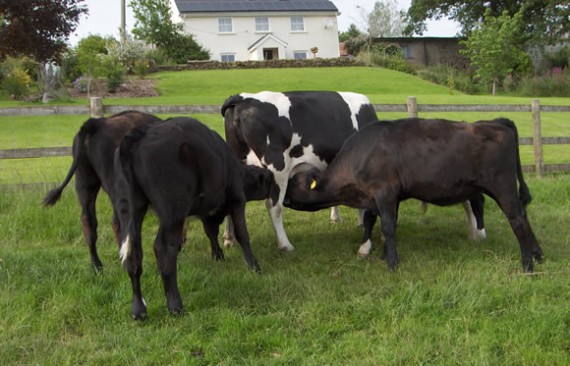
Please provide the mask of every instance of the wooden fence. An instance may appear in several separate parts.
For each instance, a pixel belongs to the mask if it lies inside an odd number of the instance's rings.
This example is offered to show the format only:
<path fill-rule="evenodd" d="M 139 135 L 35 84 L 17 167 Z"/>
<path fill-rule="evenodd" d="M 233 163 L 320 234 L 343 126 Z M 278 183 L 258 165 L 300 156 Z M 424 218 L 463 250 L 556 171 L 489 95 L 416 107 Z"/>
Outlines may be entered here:
<path fill-rule="evenodd" d="M 542 177 L 544 173 L 557 172 L 570 172 L 570 164 L 544 164 L 543 153 L 543 144 L 570 144 L 570 137 L 542 137 L 540 112 L 570 112 L 570 106 L 541 106 L 538 99 L 532 99 L 530 105 L 511 105 L 507 104 L 479 105 L 453 105 L 431 104 L 417 104 L 416 97 L 408 97 L 406 104 L 378 104 L 374 105 L 376 112 L 407 112 L 410 117 L 417 117 L 421 112 L 532 112 L 533 137 L 523 137 L 519 139 L 520 145 L 533 145 L 535 164 L 531 166 L 522 166 L 526 172 L 535 172 L 538 176 Z M 91 98 L 89 106 L 50 106 L 16 107 L 0 108 L 0 116 L 31 115 L 89 115 L 96 118 L 129 110 L 135 110 L 155 114 L 218 114 L 221 106 L 215 105 L 148 105 L 144 106 L 116 105 L 103 105 L 101 98 Z M 71 155 L 71 147 L 40 148 L 0 150 L 0 159 L 33 158 L 42 157 L 65 156 Z"/>

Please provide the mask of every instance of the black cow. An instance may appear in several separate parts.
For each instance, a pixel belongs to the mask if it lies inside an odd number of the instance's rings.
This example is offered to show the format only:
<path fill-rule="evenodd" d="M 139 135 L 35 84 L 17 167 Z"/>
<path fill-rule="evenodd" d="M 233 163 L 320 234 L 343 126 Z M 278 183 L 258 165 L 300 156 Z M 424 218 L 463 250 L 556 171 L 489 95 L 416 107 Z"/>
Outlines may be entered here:
<path fill-rule="evenodd" d="M 120 228 L 119 211 L 116 207 L 117 191 L 115 185 L 117 181 L 114 162 L 114 154 L 121 140 L 126 133 L 136 126 L 147 125 L 160 121 L 159 117 L 136 111 L 125 111 L 106 118 L 90 118 L 82 126 L 74 138 L 72 151 L 73 159 L 70 169 L 62 184 L 48 193 L 43 202 L 45 206 L 54 205 L 60 198 L 63 190 L 75 174 L 75 185 L 78 198 L 82 207 L 81 220 L 84 238 L 89 248 L 91 263 L 96 271 L 102 271 L 102 264 L 96 249 L 97 234 L 96 199 L 101 187 L 110 197 L 113 207 L 113 216 L 112 223 L 117 245 L 120 245 Z"/>
<path fill-rule="evenodd" d="M 273 172 L 280 191 L 279 199 L 265 202 L 277 235 L 278 248 L 289 251 L 294 249 L 287 236 L 282 223 L 282 208 L 289 178 L 297 172 L 314 168 L 322 170 L 332 161 L 346 139 L 356 131 L 369 123 L 377 120 L 375 110 L 366 96 L 350 92 L 313 91 L 277 92 L 264 91 L 256 94 L 243 93 L 229 97 L 222 106 L 221 111 L 225 121 L 226 141 L 242 161 L 249 164 L 265 167 Z M 466 203 L 466 212 L 469 219 L 471 238 L 485 237 L 481 214 L 474 218 L 470 205 Z M 231 243 L 231 220 L 227 220 L 228 224 L 224 237 L 226 246 Z M 360 252 L 365 256 L 370 249 L 363 245 Z M 331 212 L 331 219 L 335 219 L 336 210 Z"/>
<path fill-rule="evenodd" d="M 223 253 L 218 243 L 219 226 L 227 214 L 234 219 L 237 239 L 242 248 L 247 265 L 259 272 L 259 266 L 251 250 L 245 218 L 246 200 L 264 199 L 277 192 L 272 173 L 259 167 L 245 167 L 238 159 L 219 135 L 198 121 L 190 118 L 178 117 L 150 127 L 136 128 L 126 135 L 120 147 L 120 164 L 128 184 L 129 219 L 129 229 L 120 250 L 121 258 L 130 276 L 133 290 L 132 313 L 135 319 L 146 318 L 146 306 L 142 298 L 140 283 L 142 268 L 141 226 L 148 207 L 152 206 L 158 217 L 159 228 L 154 245 L 154 250 L 163 282 L 169 311 L 175 314 L 182 312 L 183 308 L 177 285 L 177 256 L 183 241 L 183 228 L 186 216 L 197 216 L 202 222 L 205 232 L 211 243 L 213 256 L 217 259 L 223 259 Z"/>
<path fill-rule="evenodd" d="M 533 256 L 539 263 L 542 259 L 542 251 L 529 224 L 526 214 L 526 205 L 532 200 L 528 188 L 523 178 L 518 147 L 518 133 L 514 122 L 503 118 L 490 121 L 480 121 L 472 124 L 438 120 L 426 120 L 414 118 L 395 121 L 388 121 L 370 124 L 349 138 L 335 159 L 323 173 L 315 169 L 298 174 L 288 188 L 289 205 L 295 209 L 315 210 L 341 204 L 366 209 L 369 215 L 379 215 L 385 241 L 384 252 L 390 269 L 394 270 L 398 264 L 395 234 L 399 202 L 411 198 L 438 205 L 449 205 L 471 199 L 483 193 L 494 199 L 506 216 L 519 242 L 522 259 L 523 270 L 531 273 L 533 269 Z"/>
<path fill-rule="evenodd" d="M 273 172 L 280 191 L 279 197 L 266 203 L 277 237 L 279 250 L 294 250 L 283 227 L 282 216 L 282 205 L 287 186 L 288 178 L 296 172 L 308 169 L 312 167 L 322 170 L 330 163 L 348 136 L 366 124 L 377 119 L 374 109 L 365 95 L 348 92 L 313 91 L 276 92 L 265 91 L 255 94 L 243 93 L 229 97 L 222 106 L 221 112 L 224 117 L 226 140 L 229 145 L 242 161 L 248 164 L 265 167 Z M 226 229 L 225 244 L 232 242 Z M 335 219 L 333 211 L 330 218 Z"/>

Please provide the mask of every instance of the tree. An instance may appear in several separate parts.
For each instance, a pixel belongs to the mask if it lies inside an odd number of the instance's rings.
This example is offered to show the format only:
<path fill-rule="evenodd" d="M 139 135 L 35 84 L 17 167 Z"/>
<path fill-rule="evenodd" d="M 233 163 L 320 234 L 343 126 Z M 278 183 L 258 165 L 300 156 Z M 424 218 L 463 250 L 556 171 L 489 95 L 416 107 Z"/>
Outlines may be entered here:
<path fill-rule="evenodd" d="M 352 38 L 355 38 L 361 35 L 362 33 L 357 27 L 355 24 L 350 24 L 350 25 L 347 31 L 339 33 L 339 41 L 342 42 Z"/>
<path fill-rule="evenodd" d="M 67 48 L 66 42 L 68 38 L 76 28 L 80 17 L 83 13 L 87 13 L 87 8 L 80 5 L 85 0 L 1 0 L 0 5 L 0 60 L 9 55 L 16 56 L 27 55 L 39 62 L 58 61 L 63 53 Z"/>
<path fill-rule="evenodd" d="M 447 17 L 461 24 L 463 35 L 468 36 L 483 19 L 487 9 L 493 17 L 500 17 L 505 10 L 510 14 L 521 13 L 522 22 L 525 26 L 524 30 L 525 38 L 521 41 L 541 44 L 545 42 L 554 43 L 566 37 L 570 30 L 570 5 L 568 1 L 552 0 L 495 0 L 483 1 L 461 0 L 412 0 L 411 5 L 407 13 L 408 24 L 405 30 L 405 34 L 422 34 L 426 29 L 426 20 L 431 19 L 436 20 L 443 17 Z"/>
<path fill-rule="evenodd" d="M 136 39 L 143 40 L 161 49 L 176 62 L 185 62 L 189 60 L 196 59 L 201 60 L 210 58 L 208 52 L 201 47 L 196 43 L 191 35 L 182 34 L 183 30 L 183 23 L 173 23 L 169 0 L 134 0 L 129 4 L 133 10 L 135 20 L 135 24 L 132 32 Z"/>
<path fill-rule="evenodd" d="M 372 11 L 368 17 L 368 32 L 371 37 L 390 37 L 401 36 L 405 27 L 406 19 L 404 11 L 398 9 L 398 5 L 396 0 L 391 0 L 379 1 L 377 0 Z"/>
<path fill-rule="evenodd" d="M 511 18 L 506 10 L 500 17 L 494 17 L 490 9 L 485 12 L 483 23 L 478 28 L 474 29 L 468 39 L 459 43 L 467 47 L 460 51 L 469 58 L 472 66 L 475 67 L 475 76 L 479 78 L 484 82 L 491 82 L 493 86 L 493 95 L 495 95 L 497 83 L 505 79 L 508 75 L 513 76 L 530 71 L 531 63 L 529 57 L 519 46 L 523 28 L 522 13 L 518 12 Z"/>

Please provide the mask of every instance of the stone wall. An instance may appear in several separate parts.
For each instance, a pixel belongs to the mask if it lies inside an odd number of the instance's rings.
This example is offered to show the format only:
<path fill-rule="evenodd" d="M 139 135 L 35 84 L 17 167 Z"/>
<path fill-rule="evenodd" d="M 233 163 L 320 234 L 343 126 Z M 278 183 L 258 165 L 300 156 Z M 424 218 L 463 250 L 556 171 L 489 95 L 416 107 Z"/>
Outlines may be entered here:
<path fill-rule="evenodd" d="M 240 69 L 273 68 L 291 68 L 314 67 L 332 67 L 355 66 L 359 65 L 353 59 L 349 58 L 332 58 L 326 59 L 316 58 L 295 60 L 288 59 L 276 60 L 254 61 L 241 61 L 231 62 L 209 61 L 190 61 L 186 64 L 169 66 L 160 66 L 158 70 L 163 71 L 198 70 Z"/>

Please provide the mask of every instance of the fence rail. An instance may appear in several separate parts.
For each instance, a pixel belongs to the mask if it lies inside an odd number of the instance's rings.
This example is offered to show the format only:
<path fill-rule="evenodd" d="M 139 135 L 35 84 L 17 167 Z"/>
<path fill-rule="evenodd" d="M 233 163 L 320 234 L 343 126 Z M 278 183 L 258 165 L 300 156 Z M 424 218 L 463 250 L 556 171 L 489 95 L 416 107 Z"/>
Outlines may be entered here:
<path fill-rule="evenodd" d="M 538 99 L 533 99 L 529 105 L 498 104 L 494 105 L 472 104 L 449 105 L 437 104 L 417 104 L 416 97 L 408 97 L 407 103 L 397 104 L 375 104 L 374 107 L 377 112 L 407 112 L 410 117 L 417 117 L 420 112 L 532 112 L 533 128 L 533 137 L 521 137 L 518 142 L 522 145 L 533 145 L 535 165 L 522 167 L 527 172 L 535 172 L 539 177 L 545 173 L 558 172 L 570 172 L 570 164 L 544 164 L 542 146 L 548 144 L 570 144 L 570 137 L 542 137 L 540 116 L 540 112 L 570 112 L 570 106 L 541 106 Z M 91 98 L 89 106 L 50 106 L 14 107 L 0 108 L 0 116 L 32 115 L 36 116 L 49 115 L 89 115 L 93 117 L 102 117 L 106 114 L 113 114 L 129 110 L 134 110 L 154 114 L 220 114 L 220 105 L 103 105 L 102 98 Z M 71 156 L 71 147 L 48 147 L 39 148 L 0 150 L 0 159 L 36 158 L 40 157 Z"/>

